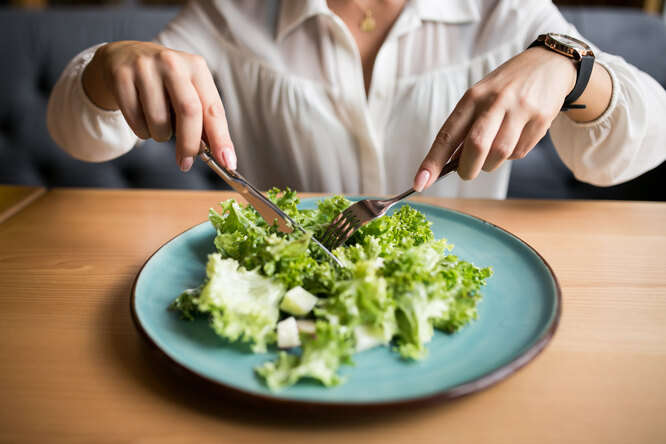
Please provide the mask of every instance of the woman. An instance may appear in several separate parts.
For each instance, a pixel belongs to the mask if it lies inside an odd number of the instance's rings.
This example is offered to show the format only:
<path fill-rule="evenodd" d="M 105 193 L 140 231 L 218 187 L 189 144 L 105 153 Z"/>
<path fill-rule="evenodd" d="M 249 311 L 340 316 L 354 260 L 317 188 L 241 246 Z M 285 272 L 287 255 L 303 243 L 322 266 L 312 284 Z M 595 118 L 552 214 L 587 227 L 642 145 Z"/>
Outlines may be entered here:
<path fill-rule="evenodd" d="M 316 0 L 262 1 L 199 0 L 189 3 L 153 42 L 116 42 L 87 49 L 71 62 L 52 93 L 47 121 L 54 140 L 73 155 L 88 161 L 104 161 L 126 153 L 141 139 L 167 140 L 177 132 L 176 158 L 183 172 L 191 168 L 204 132 L 216 158 L 231 169 L 237 168 L 260 188 L 289 186 L 298 190 L 340 193 L 393 194 L 412 186 L 420 190 L 431 186 L 445 163 L 461 145 L 458 177 L 449 177 L 427 191 L 442 196 L 504 198 L 508 185 L 511 159 L 522 158 L 548 130 L 562 159 L 580 180 L 603 186 L 629 180 L 661 163 L 666 157 L 666 134 L 661 122 L 666 114 L 666 92 L 657 82 L 619 58 L 595 50 L 588 77 L 579 71 L 581 62 L 550 49 L 536 37 L 549 32 L 582 38 L 549 1 L 431 0 Z M 583 94 L 565 104 L 569 111 L 560 111 L 573 89 Z"/>

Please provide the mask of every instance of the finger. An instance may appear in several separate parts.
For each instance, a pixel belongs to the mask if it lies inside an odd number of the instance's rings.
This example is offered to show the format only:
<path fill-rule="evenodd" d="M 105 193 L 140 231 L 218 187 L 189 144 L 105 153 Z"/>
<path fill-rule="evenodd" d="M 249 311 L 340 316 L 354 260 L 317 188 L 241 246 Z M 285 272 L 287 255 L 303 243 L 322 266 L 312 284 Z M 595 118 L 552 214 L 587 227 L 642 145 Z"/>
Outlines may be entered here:
<path fill-rule="evenodd" d="M 231 170 L 235 170 L 237 161 L 233 144 L 229 131 L 225 111 L 218 90 L 208 69 L 199 69 L 193 78 L 193 83 L 199 96 L 202 106 L 203 132 L 214 157 L 225 166 Z"/>
<path fill-rule="evenodd" d="M 505 115 L 505 110 L 500 107 L 496 106 L 490 108 L 479 115 L 472 125 L 463 144 L 458 171 L 459 176 L 465 180 L 470 180 L 475 178 L 479 173 L 486 160 L 492 144 L 497 135 Z"/>
<path fill-rule="evenodd" d="M 170 139 L 172 132 L 169 105 L 162 80 L 151 61 L 147 61 L 137 66 L 137 78 L 136 82 L 140 101 L 142 106 L 145 120 L 151 137 L 159 142 L 164 142 Z"/>
<path fill-rule="evenodd" d="M 165 77 L 165 86 L 169 95 L 169 100 L 175 114 L 177 139 L 176 137 L 176 157 L 181 169 L 185 171 L 189 170 L 193 164 L 194 158 L 199 152 L 202 134 L 202 106 L 196 90 L 188 77 L 173 72 Z"/>
<path fill-rule="evenodd" d="M 134 81 L 134 75 L 130 68 L 120 68 L 114 73 L 112 82 L 110 83 L 109 87 L 125 119 L 130 127 L 137 136 L 142 139 L 150 139 L 150 133 L 144 115 L 144 113 Z"/>
<path fill-rule="evenodd" d="M 447 119 L 439 131 L 429 151 L 420 166 L 414 180 L 414 189 L 419 192 L 431 185 L 436 181 L 444 165 L 463 141 L 471 124 L 474 114 L 474 105 L 471 101 L 461 100 Z"/>
<path fill-rule="evenodd" d="M 514 112 L 515 113 L 507 113 L 492 144 L 481 170 L 489 172 L 493 171 L 497 168 L 512 155 L 520 137 L 523 129 L 527 123 L 525 117 Z"/>
<path fill-rule="evenodd" d="M 509 159 L 521 159 L 527 155 L 545 135 L 548 129 L 548 125 L 544 123 L 541 119 L 533 119 L 526 124 L 524 128 L 513 152 Z"/>

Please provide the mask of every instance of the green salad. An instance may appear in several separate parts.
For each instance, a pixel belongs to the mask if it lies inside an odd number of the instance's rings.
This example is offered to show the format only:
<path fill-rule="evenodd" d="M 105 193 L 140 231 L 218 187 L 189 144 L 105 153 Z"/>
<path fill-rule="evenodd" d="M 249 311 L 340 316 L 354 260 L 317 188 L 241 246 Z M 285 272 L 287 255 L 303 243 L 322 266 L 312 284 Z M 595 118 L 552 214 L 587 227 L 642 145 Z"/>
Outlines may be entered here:
<path fill-rule="evenodd" d="M 208 256 L 205 281 L 197 288 L 186 290 L 172 302 L 170 309 L 179 312 L 182 318 L 192 320 L 198 316 L 207 317 L 214 332 L 229 341 L 246 343 L 254 353 L 264 353 L 278 347 L 277 360 L 267 362 L 255 369 L 271 390 L 278 390 L 296 383 L 303 378 L 314 378 L 326 386 L 335 386 L 343 381 L 338 372 L 341 365 L 350 365 L 355 353 L 377 346 L 388 346 L 406 360 L 424 359 L 435 328 L 447 333 L 455 332 L 477 316 L 476 306 L 481 297 L 480 289 L 492 274 L 491 268 L 480 268 L 451 254 L 452 246 L 443 239 L 435 239 L 425 216 L 407 205 L 364 226 L 333 253 L 345 264 L 344 269 L 334 265 L 311 239 L 322 235 L 331 220 L 352 203 L 341 195 L 320 200 L 315 210 L 298 210 L 299 199 L 294 191 L 274 189 L 268 192 L 269 198 L 306 230 L 307 235 L 297 230 L 285 235 L 267 224 L 251 206 L 243 207 L 234 198 L 221 203 L 221 212 L 209 210 L 209 220 L 217 232 L 214 242 L 217 251 Z"/>

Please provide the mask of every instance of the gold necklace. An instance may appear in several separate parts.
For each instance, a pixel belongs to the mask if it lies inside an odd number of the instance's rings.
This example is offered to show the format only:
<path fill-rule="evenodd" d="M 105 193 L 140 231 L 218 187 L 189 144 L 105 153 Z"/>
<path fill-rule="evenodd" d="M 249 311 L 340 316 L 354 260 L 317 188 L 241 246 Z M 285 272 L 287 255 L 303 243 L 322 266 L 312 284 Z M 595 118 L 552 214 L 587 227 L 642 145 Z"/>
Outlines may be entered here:
<path fill-rule="evenodd" d="M 364 32 L 368 33 L 373 31 L 376 27 L 376 21 L 373 14 L 371 9 L 365 8 L 356 1 L 358 0 L 352 0 L 355 5 L 364 11 L 364 16 L 359 25 L 359 29 Z"/>

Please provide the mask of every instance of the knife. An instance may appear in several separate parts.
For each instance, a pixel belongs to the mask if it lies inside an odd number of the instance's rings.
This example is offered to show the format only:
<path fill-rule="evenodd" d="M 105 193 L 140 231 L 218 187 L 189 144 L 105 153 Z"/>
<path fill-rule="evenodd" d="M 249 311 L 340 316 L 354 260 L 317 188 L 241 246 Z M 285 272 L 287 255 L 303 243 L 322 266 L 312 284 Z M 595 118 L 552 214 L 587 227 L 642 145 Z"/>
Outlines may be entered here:
<path fill-rule="evenodd" d="M 278 230 L 284 233 L 291 233 L 295 228 L 307 235 L 306 230 L 267 198 L 241 175 L 239 173 L 230 170 L 216 162 L 208 145 L 202 140 L 199 154 L 199 158 L 201 159 L 232 188 L 242 196 L 259 214 L 270 226 L 277 224 Z M 339 266 L 344 268 L 343 263 L 325 247 L 312 235 L 310 240 L 317 245 Z"/>

